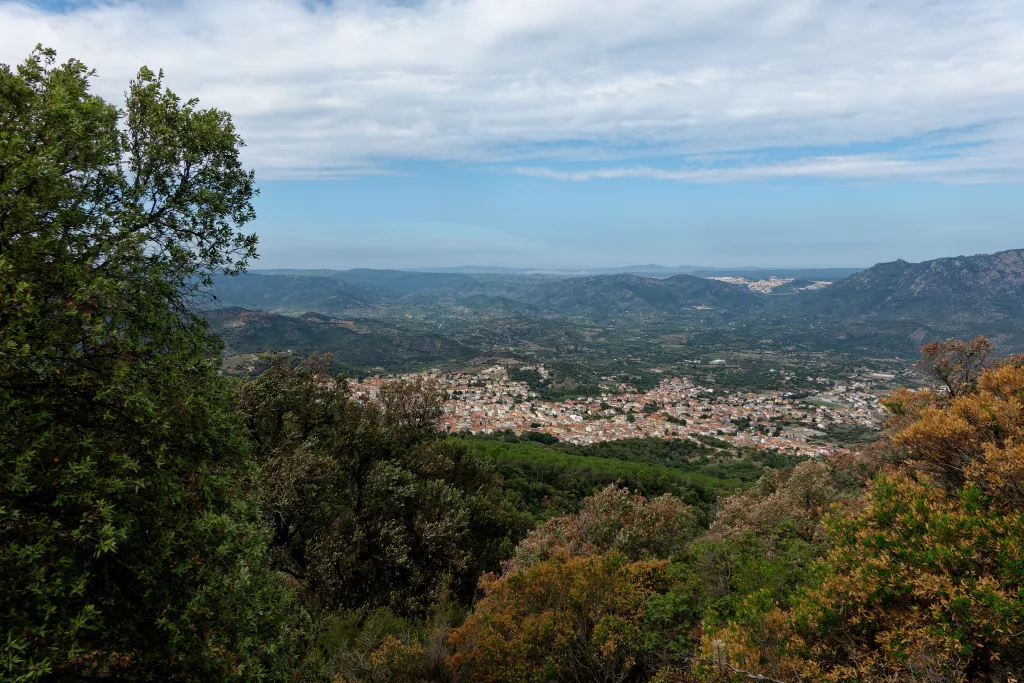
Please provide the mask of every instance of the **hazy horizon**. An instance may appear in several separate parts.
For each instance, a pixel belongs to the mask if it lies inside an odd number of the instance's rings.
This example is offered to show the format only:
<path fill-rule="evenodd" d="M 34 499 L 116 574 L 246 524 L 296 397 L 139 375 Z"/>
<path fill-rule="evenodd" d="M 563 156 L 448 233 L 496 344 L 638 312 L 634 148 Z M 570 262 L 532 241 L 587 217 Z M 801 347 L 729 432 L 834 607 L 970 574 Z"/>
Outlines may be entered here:
<path fill-rule="evenodd" d="M 943 258 L 957 258 L 1024 249 L 1019 246 L 987 252 L 949 253 L 930 258 L 912 259 L 900 257 L 853 265 L 840 265 L 812 263 L 797 265 L 784 263 L 766 265 L 754 262 L 729 265 L 698 263 L 618 263 L 579 265 L 546 265 L 542 266 L 526 263 L 503 265 L 484 263 L 463 263 L 441 264 L 428 262 L 415 266 L 391 265 L 385 260 L 371 266 L 362 262 L 343 266 L 333 265 L 281 265 L 267 266 L 262 258 L 253 262 L 250 271 L 315 270 L 347 270 L 360 268 L 386 270 L 423 271 L 442 271 L 477 270 L 483 272 L 516 271 L 566 273 L 652 268 L 670 271 L 699 270 L 788 270 L 863 270 L 882 263 L 904 260 L 913 263 Z"/>
<path fill-rule="evenodd" d="M 755 264 L 747 264 L 735 266 L 722 266 L 702 264 L 686 264 L 670 265 L 658 263 L 640 263 L 594 266 L 535 266 L 527 264 L 503 266 L 483 263 L 468 263 L 453 265 L 436 265 L 427 264 L 414 268 L 381 266 L 372 268 L 362 265 L 345 268 L 294 266 L 285 266 L 265 267 L 258 259 L 249 270 L 254 271 L 313 270 L 344 270 L 356 268 L 364 268 L 386 270 L 454 271 L 465 270 L 493 271 L 554 272 L 585 272 L 650 268 L 656 270 L 672 271 L 697 270 L 839 270 L 864 269 L 871 266 L 789 266 L 785 265 L 769 266 L 762 266 Z"/>

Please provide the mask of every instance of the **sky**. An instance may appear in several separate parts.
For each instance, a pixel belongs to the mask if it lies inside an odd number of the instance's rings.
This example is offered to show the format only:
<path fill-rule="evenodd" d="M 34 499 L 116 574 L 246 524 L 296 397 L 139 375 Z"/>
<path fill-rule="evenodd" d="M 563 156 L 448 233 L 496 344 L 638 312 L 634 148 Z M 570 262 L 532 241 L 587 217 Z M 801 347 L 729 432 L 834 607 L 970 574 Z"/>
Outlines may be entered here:
<path fill-rule="evenodd" d="M 97 70 L 94 91 L 117 102 L 140 65 L 164 69 L 170 89 L 231 113 L 247 143 L 243 156 L 261 186 L 253 230 L 260 235 L 261 268 L 435 267 L 473 265 L 550 268 L 592 268 L 655 263 L 668 266 L 860 267 L 901 258 L 911 261 L 1024 247 L 1024 3 L 1019 0 L 88 0 L 0 0 L 0 63 L 17 64 L 40 42 Z"/>

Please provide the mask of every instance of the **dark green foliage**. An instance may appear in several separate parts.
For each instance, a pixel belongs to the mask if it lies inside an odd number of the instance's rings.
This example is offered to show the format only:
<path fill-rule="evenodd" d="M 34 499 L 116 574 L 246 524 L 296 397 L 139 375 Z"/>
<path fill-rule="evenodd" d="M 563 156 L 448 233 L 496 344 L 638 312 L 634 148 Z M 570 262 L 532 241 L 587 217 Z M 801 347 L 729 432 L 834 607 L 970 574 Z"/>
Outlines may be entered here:
<path fill-rule="evenodd" d="M 694 459 L 708 455 L 710 451 L 691 439 L 623 439 L 614 441 L 600 442 L 581 447 L 574 448 L 589 455 L 634 462 L 643 462 L 685 469 L 693 469 Z"/>
<path fill-rule="evenodd" d="M 731 449 L 734 447 L 730 442 L 710 436 L 704 435 L 694 435 L 694 438 L 706 445 L 721 449 Z"/>
<path fill-rule="evenodd" d="M 473 349 L 453 340 L 425 331 L 405 327 L 398 329 L 370 321 L 353 322 L 315 313 L 294 317 L 236 308 L 225 308 L 204 313 L 213 329 L 235 353 L 258 353 L 287 350 L 304 357 L 314 352 L 332 353 L 336 362 L 346 367 L 367 369 L 384 367 L 395 370 L 419 367 L 424 364 L 469 357 L 476 353 Z"/>
<path fill-rule="evenodd" d="M 330 358 L 313 357 L 303 363 L 277 358 L 264 374 L 241 388 L 241 406 L 256 444 L 265 514 L 274 529 L 272 544 L 275 566 L 296 578 L 309 606 L 319 612 L 324 610 L 387 607 L 402 615 L 424 615 L 431 592 L 441 587 L 468 602 L 480 573 L 496 569 L 527 529 L 528 520 L 507 503 L 494 470 L 457 439 L 446 438 L 435 430 L 444 396 L 427 383 L 395 383 L 385 386 L 375 402 L 359 402 L 350 398 L 345 381 L 330 374 Z"/>
<path fill-rule="evenodd" d="M 743 416 L 745 417 L 731 419 L 732 424 L 736 425 L 737 429 L 741 431 L 745 431 L 749 429 L 751 424 L 751 418 L 748 416 Z"/>
<path fill-rule="evenodd" d="M 805 459 L 801 456 L 768 449 L 770 450 L 758 450 L 753 454 L 752 459 L 769 469 L 788 469 L 794 467 Z"/>
<path fill-rule="evenodd" d="M 766 539 L 749 532 L 723 537 L 710 536 L 695 542 L 673 563 L 672 570 L 676 585 L 668 599 L 689 610 L 689 617 L 696 626 L 703 619 L 705 627 L 721 627 L 735 617 L 737 609 L 748 596 L 760 592 L 766 594 L 771 602 L 784 605 L 796 587 L 805 582 L 813 562 L 825 553 L 825 545 L 807 542 L 795 530 L 792 524 L 784 523 L 773 529 Z"/>
<path fill-rule="evenodd" d="M 317 631 L 314 647 L 320 659 L 318 672 L 334 681 L 338 675 L 344 681 L 365 681 L 369 683 L 396 683 L 445 682 L 451 680 L 445 659 L 449 654 L 447 640 L 452 627 L 459 626 L 469 611 L 469 607 L 439 596 L 423 618 L 401 617 L 388 608 L 343 611 L 326 615 Z"/>
<path fill-rule="evenodd" d="M 755 482 L 764 474 L 765 467 L 753 459 L 743 458 L 745 459 L 723 459 L 707 465 L 702 469 L 706 474 L 723 479 L 736 479 L 746 482 Z"/>
<path fill-rule="evenodd" d="M 559 442 L 558 438 L 552 435 L 543 432 L 527 431 L 520 434 L 520 440 L 525 441 L 531 441 L 547 445 L 551 445 Z"/>
<path fill-rule="evenodd" d="M 540 374 L 537 370 L 533 369 L 526 370 L 516 366 L 513 366 L 506 369 L 510 380 L 516 382 L 524 382 L 528 384 L 532 390 L 536 391 L 540 387 L 543 380 Z"/>
<path fill-rule="evenodd" d="M 560 363 L 549 369 L 549 375 L 545 380 L 538 371 L 533 369 L 525 370 L 515 366 L 510 366 L 507 370 L 510 380 L 527 383 L 531 391 L 536 393 L 538 398 L 545 401 L 557 401 L 595 395 L 601 393 L 601 388 L 599 384 L 593 381 L 593 377 L 579 376 L 571 365 Z"/>
<path fill-rule="evenodd" d="M 648 497 L 671 493 L 684 499 L 708 517 L 717 496 L 738 490 L 758 479 L 764 470 L 762 466 L 732 459 L 719 463 L 710 463 L 707 456 L 716 453 L 690 440 L 633 439 L 580 446 L 564 444 L 545 445 L 530 441 L 511 441 L 502 436 L 496 437 L 462 437 L 474 450 L 496 464 L 503 478 L 505 488 L 518 496 L 518 504 L 539 519 L 578 510 L 582 499 L 615 482 Z"/>
<path fill-rule="evenodd" d="M 583 500 L 597 491 L 597 484 L 585 473 L 578 473 L 567 468 L 541 467 L 511 459 L 504 460 L 499 458 L 495 460 L 495 467 L 502 480 L 503 488 L 517 509 L 527 512 L 535 523 L 557 516 L 577 512 Z M 478 445 L 470 445 L 475 450 L 480 450 Z"/>
<path fill-rule="evenodd" d="M 700 633 L 705 630 L 722 627 L 736 618 L 745 601 L 755 594 L 761 602 L 785 606 L 796 589 L 807 581 L 814 562 L 825 553 L 823 544 L 813 544 L 801 538 L 790 525 L 782 524 L 774 530 L 769 538 L 762 539 L 750 532 L 724 537 L 711 536 L 695 541 L 668 568 L 674 586 L 667 594 L 654 598 L 647 614 L 648 624 L 652 638 L 658 639 L 671 656 L 681 662 L 699 645 Z"/>
<path fill-rule="evenodd" d="M 581 446 L 565 443 L 544 445 L 531 441 L 528 431 L 517 437 L 513 432 L 501 432 L 489 435 L 462 436 L 473 448 L 497 463 L 506 488 L 518 496 L 519 503 L 539 519 L 575 511 L 584 497 L 591 495 L 610 483 L 618 483 L 650 497 L 666 492 L 682 496 L 707 514 L 717 495 L 726 494 L 753 484 L 768 470 L 793 468 L 803 458 L 755 449 L 721 451 L 690 439 L 625 439 Z M 727 442 L 706 437 L 713 442 L 732 448 Z"/>
<path fill-rule="evenodd" d="M 242 476 L 249 472 L 246 441 L 230 397 L 215 371 L 216 340 L 188 304 L 211 274 L 237 272 L 255 255 L 255 237 L 238 231 L 252 216 L 253 177 L 238 162 L 239 139 L 227 114 L 183 102 L 162 87 L 160 76 L 144 68 L 130 86 L 124 112 L 87 92 L 91 73 L 76 60 L 56 67 L 53 52 L 38 51 L 16 70 L 0 65 L 0 513 L 0 611 L 3 627 L 0 668 L 3 680 L 68 679 L 172 680 L 281 679 L 290 668 L 294 643 L 288 623 L 289 597 L 265 563 L 266 545 L 257 510 L 242 494 Z"/>

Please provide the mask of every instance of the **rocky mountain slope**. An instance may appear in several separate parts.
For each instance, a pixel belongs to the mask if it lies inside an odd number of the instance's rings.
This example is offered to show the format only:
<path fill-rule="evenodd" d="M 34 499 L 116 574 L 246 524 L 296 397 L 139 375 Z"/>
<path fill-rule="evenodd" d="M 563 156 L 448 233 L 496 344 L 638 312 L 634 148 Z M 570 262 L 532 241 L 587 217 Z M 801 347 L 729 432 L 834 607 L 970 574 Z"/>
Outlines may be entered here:
<path fill-rule="evenodd" d="M 934 338 L 983 334 L 991 336 L 1001 345 L 1016 348 L 1024 346 L 1024 250 L 1011 250 L 993 254 L 944 258 L 917 263 L 898 261 L 878 264 L 801 299 L 795 307 L 794 320 L 811 320 L 859 335 L 872 331 L 903 336 L 910 345 Z"/>

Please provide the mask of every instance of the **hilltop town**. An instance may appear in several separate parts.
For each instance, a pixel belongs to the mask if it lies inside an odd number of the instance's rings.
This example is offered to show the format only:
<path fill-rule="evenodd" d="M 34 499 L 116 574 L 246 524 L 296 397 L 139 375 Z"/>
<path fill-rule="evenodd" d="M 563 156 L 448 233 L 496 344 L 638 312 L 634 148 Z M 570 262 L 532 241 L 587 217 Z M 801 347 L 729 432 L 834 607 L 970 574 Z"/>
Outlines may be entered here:
<path fill-rule="evenodd" d="M 749 290 L 765 294 L 771 294 L 777 289 L 796 282 L 796 278 L 781 278 L 773 275 L 767 278 L 757 279 L 739 276 L 711 276 L 709 279 L 736 285 L 746 286 Z M 834 283 L 830 281 L 817 280 L 794 287 L 795 291 L 813 291 L 822 289 Z"/>
<path fill-rule="evenodd" d="M 869 378 L 850 377 L 843 384 L 816 377 L 828 389 L 810 396 L 779 392 L 722 392 L 696 384 L 688 378 L 668 378 L 646 393 L 624 384 L 618 384 L 615 391 L 560 401 L 544 401 L 524 382 L 511 381 L 504 366 L 494 366 L 475 373 L 422 373 L 440 384 L 449 397 L 442 425 L 451 432 L 486 434 L 506 431 L 543 433 L 569 443 L 583 444 L 632 438 L 678 438 L 710 436 L 736 444 L 809 456 L 835 452 L 836 445 L 826 445 L 828 430 L 837 426 L 858 427 L 864 430 L 880 430 L 885 414 Z M 356 398 L 372 399 L 387 378 L 377 377 L 349 381 Z M 532 368 L 544 377 L 547 372 L 543 365 Z"/>

